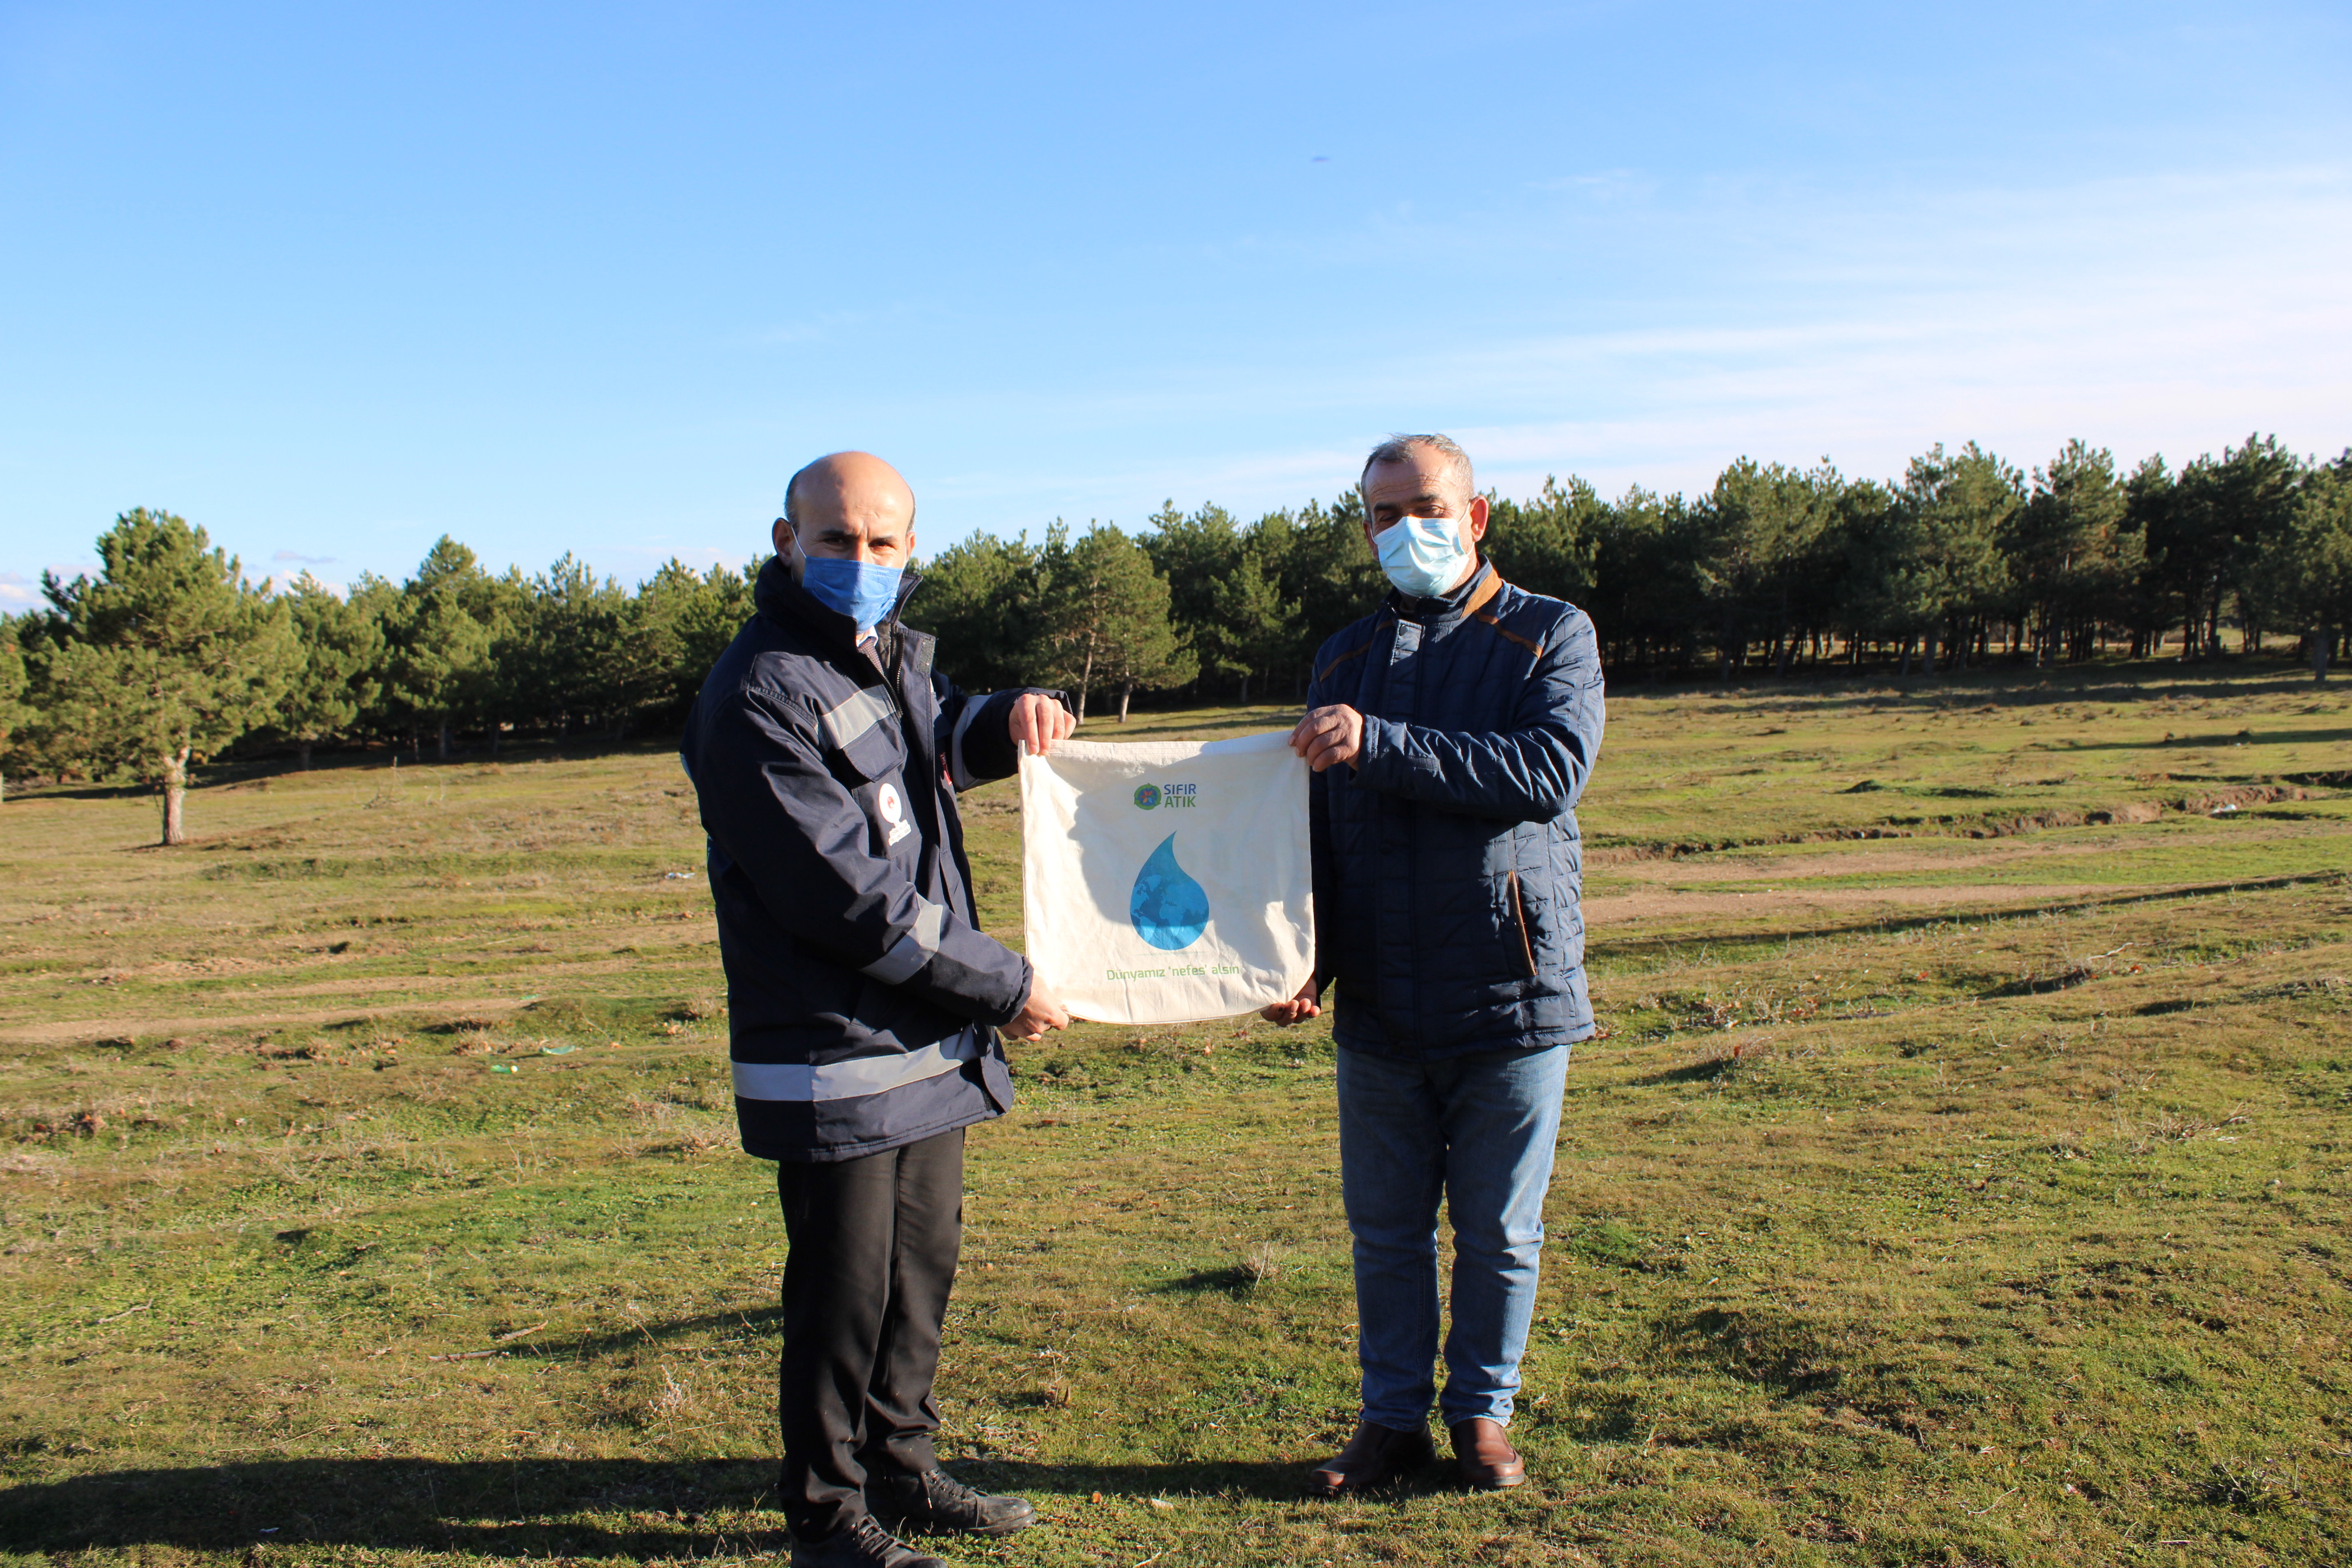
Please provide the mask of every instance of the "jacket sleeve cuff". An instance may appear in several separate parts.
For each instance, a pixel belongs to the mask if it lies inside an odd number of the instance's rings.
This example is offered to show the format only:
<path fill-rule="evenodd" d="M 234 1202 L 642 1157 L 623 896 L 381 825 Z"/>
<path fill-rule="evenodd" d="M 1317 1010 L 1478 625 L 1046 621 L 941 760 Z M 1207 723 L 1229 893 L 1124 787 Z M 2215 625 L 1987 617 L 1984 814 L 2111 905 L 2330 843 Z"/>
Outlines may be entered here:
<path fill-rule="evenodd" d="M 949 746 L 950 777 L 959 791 L 1013 773 L 1019 758 L 1008 731 L 1011 707 L 1021 696 L 1034 694 L 1051 698 L 1067 709 L 1066 694 L 1049 689 L 1021 688 L 970 700 L 952 732 Z"/>
<path fill-rule="evenodd" d="M 1389 787 L 1402 749 L 1405 727 L 1398 721 L 1365 715 L 1358 756 L 1350 765 L 1359 784 L 1376 789 Z"/>
<path fill-rule="evenodd" d="M 982 1020 L 1001 1030 L 1018 1016 L 1025 1005 L 1034 983 L 1034 968 L 1024 956 L 1020 961 L 1020 983 L 1012 1004 L 990 1015 L 984 1015 Z"/>

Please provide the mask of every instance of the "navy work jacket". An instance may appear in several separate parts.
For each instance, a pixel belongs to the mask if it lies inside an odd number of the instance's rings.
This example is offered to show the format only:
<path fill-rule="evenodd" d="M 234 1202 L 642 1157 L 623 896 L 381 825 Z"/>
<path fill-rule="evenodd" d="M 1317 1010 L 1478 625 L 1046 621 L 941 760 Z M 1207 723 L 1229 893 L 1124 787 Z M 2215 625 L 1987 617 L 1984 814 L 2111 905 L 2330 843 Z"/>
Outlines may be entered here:
<path fill-rule="evenodd" d="M 1580 835 L 1574 809 L 1600 748 L 1604 724 L 1603 681 L 1594 630 L 1586 615 L 1564 602 L 1517 589 L 1483 563 L 1468 583 L 1442 598 L 1412 599 L 1392 592 L 1374 614 L 1335 635 L 1318 652 L 1308 706 L 1347 703 L 1365 716 L 1360 755 L 1311 777 L 1310 811 L 1320 981 L 1337 982 L 1335 1037 L 1341 1046 L 1384 1056 L 1429 1059 L 1494 1049 L 1537 1048 L 1589 1037 L 1595 1028 L 1583 965 Z"/>
<path fill-rule="evenodd" d="M 680 756 L 697 789 L 728 987 L 733 1081 L 743 1147 L 761 1158 L 821 1163 L 880 1152 L 1000 1115 L 1014 1098 L 997 1029 L 1018 1014 L 1031 986 L 1029 963 L 979 929 L 954 793 L 1015 769 L 1007 718 L 1017 690 L 970 698 L 933 670 L 934 639 L 896 623 L 919 578 L 910 571 L 877 644 L 857 646 L 853 621 L 807 594 L 772 557 L 754 584 L 757 610 L 706 679 L 687 724 Z"/>

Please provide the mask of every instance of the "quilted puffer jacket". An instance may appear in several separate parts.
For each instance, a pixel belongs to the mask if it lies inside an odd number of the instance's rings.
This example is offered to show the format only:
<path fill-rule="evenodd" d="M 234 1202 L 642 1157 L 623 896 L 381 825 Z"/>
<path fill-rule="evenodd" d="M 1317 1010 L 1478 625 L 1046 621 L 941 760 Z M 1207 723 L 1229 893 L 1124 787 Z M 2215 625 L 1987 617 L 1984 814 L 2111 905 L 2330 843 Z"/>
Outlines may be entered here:
<path fill-rule="evenodd" d="M 873 648 L 857 646 L 852 621 L 809 595 L 772 557 L 755 584 L 757 613 L 707 677 L 687 725 L 680 755 L 698 793 L 729 994 L 733 1081 L 741 1140 L 748 1153 L 774 1160 L 830 1161 L 875 1152 L 997 1116 L 1013 1102 L 1013 1086 L 995 1028 L 1016 1016 L 1031 985 L 1029 963 L 978 928 L 954 793 L 1015 769 L 1007 716 L 1018 691 L 968 697 L 933 670 L 934 639 L 888 620 Z M 901 607 L 919 579 L 909 571 L 901 587 Z"/>
<path fill-rule="evenodd" d="M 1483 563 L 1469 583 L 1444 597 L 1415 600 L 1392 592 L 1375 613 L 1329 638 L 1318 652 L 1308 706 L 1348 703 L 1365 716 L 1358 760 L 1313 775 L 1310 789 L 1319 979 L 1337 983 L 1335 1035 L 1340 1046 L 1390 1057 L 1434 1058 L 1483 1050 L 1538 1047 L 1590 1037 L 1595 1028 L 1583 965 L 1580 835 L 1574 810 L 1599 751 L 1604 725 L 1603 681 L 1593 626 L 1573 605 L 1515 588 Z"/>

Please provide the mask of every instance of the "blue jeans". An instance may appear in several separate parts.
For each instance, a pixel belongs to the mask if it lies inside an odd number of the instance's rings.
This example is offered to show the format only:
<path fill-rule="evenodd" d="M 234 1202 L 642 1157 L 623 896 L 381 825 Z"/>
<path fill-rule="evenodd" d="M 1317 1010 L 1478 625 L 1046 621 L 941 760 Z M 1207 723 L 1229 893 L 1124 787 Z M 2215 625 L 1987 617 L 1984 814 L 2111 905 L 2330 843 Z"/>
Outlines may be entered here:
<path fill-rule="evenodd" d="M 1363 1418 L 1397 1430 L 1423 1427 L 1433 1395 L 1439 1332 L 1436 1222 L 1441 1194 L 1446 1202 L 1454 1236 L 1451 1328 L 1443 1349 L 1448 1375 L 1439 1404 L 1445 1426 L 1481 1416 L 1508 1423 L 1536 1298 L 1544 1202 L 1549 1185 L 1570 1049 L 1560 1046 L 1531 1051 L 1488 1052 L 1425 1062 L 1374 1056 L 1342 1047 L 1337 1053 L 1343 1200 L 1351 1234 L 1359 1315 Z"/>

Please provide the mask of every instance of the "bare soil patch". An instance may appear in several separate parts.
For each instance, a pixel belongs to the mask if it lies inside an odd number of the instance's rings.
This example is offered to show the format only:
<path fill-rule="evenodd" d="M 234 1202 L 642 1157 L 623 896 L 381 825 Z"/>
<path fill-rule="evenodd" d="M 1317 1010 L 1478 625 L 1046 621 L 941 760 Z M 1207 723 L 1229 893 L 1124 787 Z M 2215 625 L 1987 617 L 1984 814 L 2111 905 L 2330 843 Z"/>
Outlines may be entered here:
<path fill-rule="evenodd" d="M 1757 916 L 1781 910 L 1954 908 L 1996 903 L 2036 902 L 2076 899 L 2116 890 L 2097 884 L 1974 883 L 1952 885 L 1850 889 L 1805 888 L 1759 889 L 1752 892 L 1652 890 L 1584 899 L 1583 903 L 1589 928 L 1613 921 L 1664 916 L 1677 918 Z"/>

